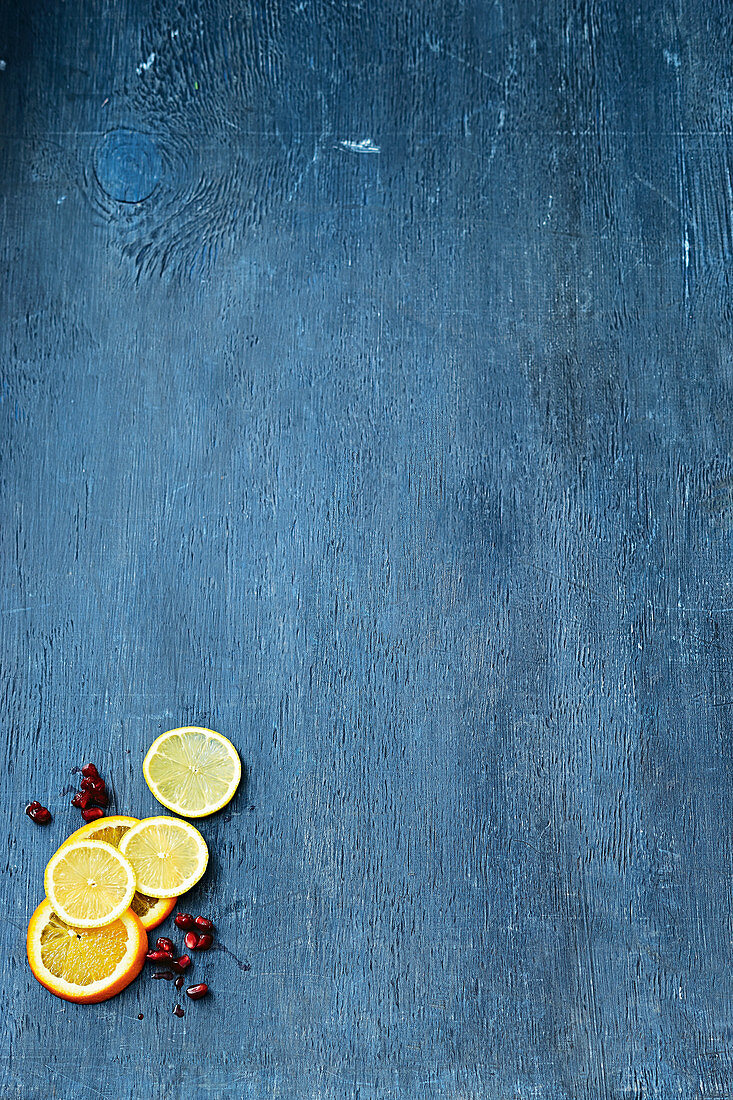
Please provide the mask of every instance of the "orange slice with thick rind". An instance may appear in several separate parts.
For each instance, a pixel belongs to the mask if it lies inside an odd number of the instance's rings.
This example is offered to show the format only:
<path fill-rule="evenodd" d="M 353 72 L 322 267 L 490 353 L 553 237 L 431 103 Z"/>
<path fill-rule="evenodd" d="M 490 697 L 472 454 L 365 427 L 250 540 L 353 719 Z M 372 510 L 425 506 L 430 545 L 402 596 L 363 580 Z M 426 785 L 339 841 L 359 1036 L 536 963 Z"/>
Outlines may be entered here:
<path fill-rule="evenodd" d="M 148 947 L 147 934 L 139 918 L 129 909 L 116 921 L 102 928 L 80 930 L 72 928 L 54 912 L 46 898 L 36 909 L 29 923 L 27 937 L 27 955 L 32 972 L 38 981 L 57 997 L 77 1003 L 97 1003 L 108 999 L 125 989 L 141 971 Z"/>

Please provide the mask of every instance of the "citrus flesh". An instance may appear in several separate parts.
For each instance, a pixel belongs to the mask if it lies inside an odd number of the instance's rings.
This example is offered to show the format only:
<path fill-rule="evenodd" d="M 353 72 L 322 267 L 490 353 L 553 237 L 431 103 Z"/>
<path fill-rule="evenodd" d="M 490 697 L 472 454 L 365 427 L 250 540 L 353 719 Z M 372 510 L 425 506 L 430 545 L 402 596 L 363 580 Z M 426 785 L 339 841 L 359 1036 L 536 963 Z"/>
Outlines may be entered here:
<path fill-rule="evenodd" d="M 84 825 L 73 833 L 62 843 L 61 848 L 78 840 L 86 839 L 103 841 L 117 848 L 123 835 L 131 828 L 139 823 L 139 818 L 123 815 L 111 815 Z M 129 906 L 139 918 L 146 930 L 151 930 L 163 922 L 170 914 L 175 906 L 177 898 L 154 898 L 136 890 Z"/>
<path fill-rule="evenodd" d="M 127 830 L 138 823 L 139 819 L 131 816 L 123 815 L 110 815 L 85 824 L 75 831 L 62 843 L 61 848 L 80 840 L 98 840 L 109 844 L 117 848 L 121 838 Z"/>
<path fill-rule="evenodd" d="M 44 882 L 47 897 L 53 909 L 62 920 L 77 929 L 102 927 L 118 919 L 129 908 L 136 888 L 135 875 L 131 864 L 116 848 L 100 841 L 84 839 L 61 847 L 51 858 L 46 868 Z"/>
<path fill-rule="evenodd" d="M 182 727 L 162 734 L 153 742 L 143 762 L 144 777 L 153 795 L 167 808 L 185 817 L 198 817 L 207 816 L 224 807 L 233 797 L 241 778 L 241 762 L 237 751 L 230 741 L 217 732 L 200 727 Z"/>
<path fill-rule="evenodd" d="M 202 877 L 208 862 L 208 851 L 205 841 L 197 829 L 189 823 L 178 818 L 161 816 L 141 820 L 139 824 L 128 830 L 120 841 L 120 851 L 132 865 L 139 890 L 153 897 L 162 898 L 176 897 L 188 890 Z"/>
<path fill-rule="evenodd" d="M 81 930 L 71 927 L 54 912 L 46 898 L 38 907 L 29 921 L 27 940 L 27 953 L 32 972 L 38 981 L 58 997 L 78 1003 L 95 1003 L 106 1000 L 122 990 L 138 975 L 143 966 L 148 945 L 146 932 L 137 916 L 128 909 L 118 920 L 102 928 Z"/>

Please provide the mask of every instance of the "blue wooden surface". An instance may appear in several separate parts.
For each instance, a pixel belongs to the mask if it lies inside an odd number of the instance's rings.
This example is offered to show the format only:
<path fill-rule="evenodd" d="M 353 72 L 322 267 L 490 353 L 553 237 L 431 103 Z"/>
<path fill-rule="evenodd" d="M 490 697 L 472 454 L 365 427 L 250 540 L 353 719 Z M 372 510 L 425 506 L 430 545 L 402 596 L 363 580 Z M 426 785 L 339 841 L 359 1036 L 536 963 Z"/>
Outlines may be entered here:
<path fill-rule="evenodd" d="M 20 3 L 0 11 L 3 267 L 0 433 L 3 874 L 0 880 L 3 1013 L 1 1097 L 11 1100 L 97 1096 L 126 1100 L 621 1100 L 721 1099 L 733 1095 L 731 975 L 731 526 L 733 478 L 731 9 L 725 2 L 315 0 Z M 41 896 L 44 862 L 79 818 L 67 801 L 71 767 L 91 757 L 113 785 L 116 809 L 144 816 L 158 810 L 141 777 L 142 754 L 158 732 L 189 721 L 216 727 L 238 744 L 249 778 L 229 810 L 203 824 L 213 863 L 187 907 L 212 915 L 227 948 L 195 966 L 215 992 L 175 1020 L 169 988 L 144 977 L 105 1005 L 78 1008 L 52 998 L 32 979 L 24 957 L 25 923 Z M 54 825 L 37 830 L 22 813 L 30 797 L 52 808 Z"/>

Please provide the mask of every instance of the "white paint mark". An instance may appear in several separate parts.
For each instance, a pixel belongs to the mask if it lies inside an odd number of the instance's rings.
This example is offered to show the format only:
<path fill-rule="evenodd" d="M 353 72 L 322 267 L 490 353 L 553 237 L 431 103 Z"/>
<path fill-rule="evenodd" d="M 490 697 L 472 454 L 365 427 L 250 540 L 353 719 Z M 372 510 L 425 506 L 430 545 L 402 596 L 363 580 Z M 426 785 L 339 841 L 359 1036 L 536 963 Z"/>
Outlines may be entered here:
<path fill-rule="evenodd" d="M 57 200 L 57 205 L 61 205 L 65 201 L 67 196 L 65 195 L 61 195 Z"/>
<path fill-rule="evenodd" d="M 142 75 L 142 73 L 148 71 L 152 66 L 156 58 L 156 54 L 153 52 L 151 52 L 146 61 L 141 63 L 136 70 L 136 75 Z"/>
<path fill-rule="evenodd" d="M 340 146 L 347 151 L 359 154 L 370 153 L 380 153 L 380 147 L 372 142 L 368 137 L 359 141 L 349 141 L 343 140 L 339 142 Z"/>
<path fill-rule="evenodd" d="M 684 252 L 685 268 L 689 268 L 690 258 L 690 244 L 688 232 L 685 226 L 684 239 Z"/>
<path fill-rule="evenodd" d="M 0 59 L 0 71 L 5 71 L 7 66 L 7 64 L 5 60 L 4 59 Z"/>
<path fill-rule="evenodd" d="M 18 608 L 6 609 L 1 612 L 4 615 L 17 614 L 51 606 L 48 602 L 37 606 L 36 607 L 32 605 Z"/>
<path fill-rule="evenodd" d="M 171 30 L 170 35 L 171 39 L 175 39 L 179 34 L 179 30 L 177 29 L 173 29 L 175 30 Z"/>
<path fill-rule="evenodd" d="M 681 65 L 681 61 L 677 53 L 673 53 L 666 49 L 664 49 L 663 54 L 665 60 L 668 65 L 671 65 L 675 68 L 679 69 Z"/>

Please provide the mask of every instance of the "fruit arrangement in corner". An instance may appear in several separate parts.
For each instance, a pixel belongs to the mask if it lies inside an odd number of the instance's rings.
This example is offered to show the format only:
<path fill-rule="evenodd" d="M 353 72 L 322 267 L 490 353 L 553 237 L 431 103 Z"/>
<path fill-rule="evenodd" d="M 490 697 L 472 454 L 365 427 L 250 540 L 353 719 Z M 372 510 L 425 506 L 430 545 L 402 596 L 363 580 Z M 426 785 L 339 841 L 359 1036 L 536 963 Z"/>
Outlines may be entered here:
<path fill-rule="evenodd" d="M 192 961 L 190 954 L 177 955 L 172 939 L 160 936 L 153 951 L 148 949 L 148 933 L 170 915 L 180 895 L 191 889 L 205 873 L 209 853 L 202 834 L 183 817 L 204 817 L 224 807 L 233 797 L 241 778 L 241 762 L 235 747 L 219 733 L 198 727 L 185 727 L 165 732 L 154 741 L 144 758 L 143 771 L 146 783 L 158 802 L 182 817 L 160 816 L 143 819 L 122 815 L 104 816 L 109 800 L 106 786 L 93 763 L 82 767 L 81 789 L 71 802 L 82 811 L 85 824 L 67 838 L 49 860 L 44 874 L 45 897 L 29 920 L 26 948 L 31 969 L 38 981 L 58 997 L 77 1003 L 98 1003 L 118 994 L 136 978 L 147 960 L 163 968 L 152 977 L 174 981 L 179 991 Z M 173 922 L 184 933 L 187 952 L 207 951 L 213 944 L 214 925 L 208 918 L 179 912 Z M 26 811 L 36 824 L 49 825 L 52 815 L 38 802 L 31 802 Z M 198 982 L 185 991 L 192 1001 L 207 995 L 207 983 Z M 183 1009 L 176 1004 L 173 1014 L 183 1016 Z"/>

